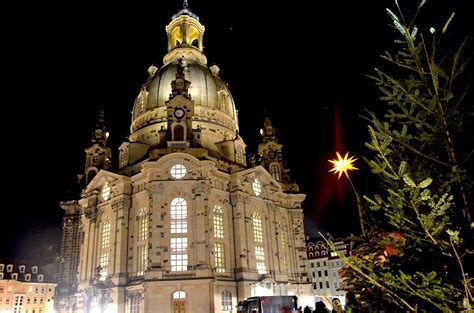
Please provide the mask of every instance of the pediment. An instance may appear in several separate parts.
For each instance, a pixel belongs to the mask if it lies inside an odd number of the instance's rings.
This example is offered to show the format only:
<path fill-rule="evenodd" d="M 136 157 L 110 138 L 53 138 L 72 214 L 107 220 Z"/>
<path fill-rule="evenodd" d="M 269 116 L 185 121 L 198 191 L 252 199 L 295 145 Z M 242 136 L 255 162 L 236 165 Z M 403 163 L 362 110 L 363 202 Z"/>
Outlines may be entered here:
<path fill-rule="evenodd" d="M 104 170 L 100 170 L 98 173 L 90 182 L 86 187 L 83 192 L 84 193 L 88 193 L 92 191 L 93 190 L 101 188 L 103 184 L 107 181 L 112 182 L 119 179 L 123 179 L 126 177 L 125 176 Z"/>

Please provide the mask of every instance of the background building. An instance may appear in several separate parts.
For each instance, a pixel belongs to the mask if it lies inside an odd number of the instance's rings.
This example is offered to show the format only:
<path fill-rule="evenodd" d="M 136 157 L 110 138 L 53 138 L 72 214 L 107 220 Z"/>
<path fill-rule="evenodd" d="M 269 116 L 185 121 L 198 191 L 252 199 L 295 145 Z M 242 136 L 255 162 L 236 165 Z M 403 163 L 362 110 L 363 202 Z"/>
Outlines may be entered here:
<path fill-rule="evenodd" d="M 41 267 L 24 262 L 6 262 L 0 261 L 0 313 L 54 313 L 53 297 L 55 292 L 56 284 L 52 282 L 53 277 L 52 272 L 52 265 Z"/>
<path fill-rule="evenodd" d="M 85 169 L 78 179 L 84 187 L 80 199 L 60 203 L 65 211 L 61 255 L 58 261 L 58 291 L 56 297 L 56 311 L 63 312 L 235 312 L 238 300 L 257 295 L 297 295 L 301 305 L 313 305 L 310 280 L 306 272 L 306 254 L 301 203 L 305 197 L 289 176 L 282 158 L 282 145 L 277 142 L 276 131 L 268 118 L 264 120 L 257 156 L 246 155 L 246 145 L 240 135 L 236 108 L 228 85 L 220 79 L 218 66 L 207 67 L 207 59 L 203 52 L 204 27 L 185 4 L 166 28 L 169 47 L 161 68 L 150 66 L 147 79 L 140 90 L 133 107 L 129 138 L 119 146 L 118 170 L 112 171 L 112 153 L 107 144 L 108 135 L 102 113 L 92 136 L 92 145 L 86 149 Z"/>
<path fill-rule="evenodd" d="M 345 263 L 337 256 L 337 254 L 329 249 L 325 241 L 322 237 L 317 237 L 306 240 L 307 260 L 307 268 L 312 281 L 312 290 L 316 301 L 323 301 L 330 304 L 333 297 L 338 297 L 344 304 L 345 291 L 341 289 L 341 280 L 339 271 Z M 338 251 L 346 255 L 350 255 L 350 245 L 342 240 L 335 241 L 331 234 L 327 234 L 326 238 L 333 241 Z"/>

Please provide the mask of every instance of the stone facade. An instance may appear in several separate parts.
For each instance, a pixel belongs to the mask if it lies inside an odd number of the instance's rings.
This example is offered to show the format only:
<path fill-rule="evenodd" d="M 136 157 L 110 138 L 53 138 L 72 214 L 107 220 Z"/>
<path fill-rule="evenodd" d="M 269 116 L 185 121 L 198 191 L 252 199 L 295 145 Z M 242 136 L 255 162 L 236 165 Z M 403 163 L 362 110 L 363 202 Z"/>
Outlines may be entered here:
<path fill-rule="evenodd" d="M 265 120 L 266 133 L 262 135 L 258 165 L 254 159 L 247 163 L 246 146 L 239 134 L 235 105 L 226 84 L 218 77 L 219 69 L 215 66 L 207 68 L 202 46 L 204 27 L 186 5 L 167 26 L 169 50 L 162 68 L 149 67 L 150 76 L 135 101 L 129 140 L 120 145 L 118 172 L 109 169 L 111 157 L 105 140 L 93 141 L 93 148 L 86 149 L 85 184 L 79 200 L 61 203 L 66 212 L 63 236 L 62 261 L 67 262 L 60 270 L 60 288 L 56 298 L 56 311 L 61 312 L 235 312 L 238 301 L 254 295 L 297 295 L 302 305 L 311 300 L 310 280 L 306 272 L 306 254 L 301 203 L 306 196 L 298 192 L 298 185 L 291 181 L 281 158 L 282 145 L 278 144 L 270 120 Z M 103 162 L 96 163 L 97 175 L 88 175 L 91 154 L 102 151 Z M 102 116 L 101 130 L 100 135 L 106 134 Z"/>

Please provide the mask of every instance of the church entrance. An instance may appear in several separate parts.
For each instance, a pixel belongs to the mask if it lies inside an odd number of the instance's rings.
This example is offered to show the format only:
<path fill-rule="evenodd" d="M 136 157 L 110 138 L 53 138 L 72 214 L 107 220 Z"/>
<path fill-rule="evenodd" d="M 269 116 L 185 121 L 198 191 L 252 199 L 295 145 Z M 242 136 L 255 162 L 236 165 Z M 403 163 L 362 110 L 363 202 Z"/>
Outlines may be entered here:
<path fill-rule="evenodd" d="M 186 313 L 186 308 L 185 310 L 186 305 L 186 301 L 185 299 L 186 297 L 186 293 L 182 291 L 177 291 L 173 293 L 172 305 L 173 309 L 172 313 Z"/>
<path fill-rule="evenodd" d="M 185 300 L 173 300 L 173 313 L 186 313 L 185 308 Z"/>

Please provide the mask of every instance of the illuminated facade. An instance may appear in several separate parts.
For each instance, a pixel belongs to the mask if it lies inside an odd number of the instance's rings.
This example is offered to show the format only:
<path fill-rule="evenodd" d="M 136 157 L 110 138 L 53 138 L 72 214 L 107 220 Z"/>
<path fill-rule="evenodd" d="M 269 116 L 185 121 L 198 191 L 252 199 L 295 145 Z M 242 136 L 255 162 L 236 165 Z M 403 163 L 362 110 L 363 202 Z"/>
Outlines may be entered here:
<path fill-rule="evenodd" d="M 53 298 L 55 291 L 56 284 L 52 282 L 52 276 L 45 274 L 42 267 L 27 265 L 21 263 L 17 264 L 13 263 L 0 261 L 0 313 L 53 313 L 54 309 Z"/>
<path fill-rule="evenodd" d="M 311 277 L 313 293 L 316 301 L 324 300 L 328 305 L 333 297 L 338 297 L 341 301 L 341 303 L 345 303 L 345 291 L 341 289 L 341 278 L 339 272 L 345 263 L 339 258 L 337 254 L 329 249 L 325 241 L 321 236 L 317 238 L 309 239 L 306 246 L 307 252 L 307 267 L 309 276 Z M 328 239 L 333 241 L 337 250 L 344 255 L 350 255 L 350 245 L 342 241 L 336 241 L 328 234 Z"/>
<path fill-rule="evenodd" d="M 266 119 L 261 131 L 262 141 L 258 148 L 259 160 L 247 161 L 246 146 L 239 133 L 235 104 L 227 84 L 220 79 L 218 66 L 208 68 L 202 45 L 205 28 L 188 8 L 186 2 L 183 9 L 174 16 L 166 29 L 168 37 L 168 51 L 163 60 L 164 65 L 159 69 L 153 66 L 148 69 L 149 76 L 134 102 L 129 139 L 119 146 L 118 171 L 109 170 L 111 155 L 107 145 L 107 134 L 102 120 L 98 123 L 91 148 L 86 149 L 86 171 L 81 177 L 85 187 L 79 200 L 61 203 L 66 213 L 64 220 L 62 256 L 59 263 L 58 288 L 56 307 L 57 312 L 235 312 L 238 301 L 254 295 L 299 295 L 301 305 L 311 300 L 310 281 L 305 268 L 306 255 L 301 204 L 305 197 L 291 180 L 283 164 L 281 148 L 270 120 Z"/>

